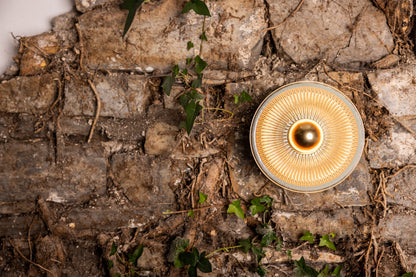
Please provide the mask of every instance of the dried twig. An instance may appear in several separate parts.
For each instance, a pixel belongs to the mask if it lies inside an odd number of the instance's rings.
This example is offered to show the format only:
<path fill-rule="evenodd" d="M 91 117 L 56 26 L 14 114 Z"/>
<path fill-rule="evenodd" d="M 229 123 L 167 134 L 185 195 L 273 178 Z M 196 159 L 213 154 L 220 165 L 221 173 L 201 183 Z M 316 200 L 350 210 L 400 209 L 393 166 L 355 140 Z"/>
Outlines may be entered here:
<path fill-rule="evenodd" d="M 96 124 L 98 120 L 101 108 L 101 101 L 98 94 L 94 84 L 91 80 L 88 80 L 88 82 L 95 95 L 96 99 L 97 106 L 94 120 L 90 130 L 89 136 L 87 142 L 88 143 L 90 142 L 93 135 Z"/>
<path fill-rule="evenodd" d="M 36 263 L 29 259 L 24 256 L 18 248 L 18 247 L 14 245 L 12 241 L 9 238 L 8 240 L 9 242 L 19 255 L 26 261 L 34 265 L 51 274 L 53 275 L 51 276 L 56 276 L 55 273 L 39 264 Z"/>
<path fill-rule="evenodd" d="M 276 26 L 273 26 L 262 30 L 261 32 L 265 32 L 278 28 L 286 23 L 290 18 L 294 16 L 294 15 L 300 8 L 304 2 L 304 0 L 301 0 L 296 7 L 289 15 L 289 16 L 284 19 L 281 23 Z"/>
<path fill-rule="evenodd" d="M 399 173 L 408 168 L 416 168 L 416 165 L 412 165 L 411 164 L 407 165 L 399 169 L 398 171 L 391 175 L 387 176 L 387 179 L 390 179 L 398 175 Z"/>

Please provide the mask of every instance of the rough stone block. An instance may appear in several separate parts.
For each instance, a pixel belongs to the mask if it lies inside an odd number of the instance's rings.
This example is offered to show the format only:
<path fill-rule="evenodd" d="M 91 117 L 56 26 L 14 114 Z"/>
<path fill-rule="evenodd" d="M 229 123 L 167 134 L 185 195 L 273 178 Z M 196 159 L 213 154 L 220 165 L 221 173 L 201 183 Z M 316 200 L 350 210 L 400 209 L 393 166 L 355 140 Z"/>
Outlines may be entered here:
<path fill-rule="evenodd" d="M 252 156 L 249 143 L 248 134 L 235 133 L 235 138 L 231 138 L 229 142 L 228 161 L 230 172 L 229 172 L 233 190 L 242 198 L 246 201 L 251 200 L 254 196 L 268 181 L 268 180 L 262 173 L 256 164 Z"/>
<path fill-rule="evenodd" d="M 398 124 L 397 124 L 392 128 L 390 130 L 389 135 L 386 135 L 376 142 L 370 140 L 369 145 L 369 150 L 370 168 L 376 168 L 399 167 L 408 164 L 416 163 L 416 139 L 413 135 Z"/>
<path fill-rule="evenodd" d="M 199 37 L 201 33 L 203 18 L 192 11 L 185 14 L 181 13 L 186 1 L 163 0 L 163 1 L 145 4 L 137 14 L 126 37 L 126 42 L 122 38 L 122 33 L 127 12 L 116 8 L 108 10 L 95 10 L 86 13 L 78 18 L 85 48 L 85 64 L 92 69 L 118 70 L 122 69 L 145 72 L 151 72 L 155 70 L 169 71 L 175 63 L 184 65 L 187 58 L 192 57 L 198 54 L 207 61 L 211 69 L 227 69 L 232 68 L 238 71 L 253 66 L 261 51 L 263 39 L 265 32 L 258 32 L 267 27 L 264 2 L 260 1 L 213 1 L 207 2 L 212 17 L 206 17 L 205 28 L 208 41 L 204 41 L 203 54 L 199 53 L 199 47 L 195 47 L 188 51 L 186 42 L 191 41 L 197 46 L 200 41 Z"/>
<path fill-rule="evenodd" d="M 19 52 L 21 54 L 20 63 L 20 75 L 25 76 L 38 74 L 44 72 L 48 64 L 47 55 L 52 55 L 59 51 L 60 47 L 58 39 L 55 33 L 51 32 L 47 32 L 42 34 L 30 37 L 25 37 L 21 39 L 21 45 L 23 46 Z"/>
<path fill-rule="evenodd" d="M 54 101 L 57 93 L 57 85 L 60 80 L 55 80 L 58 76 L 51 74 L 29 77 L 23 77 L 15 78 L 0 84 L 0 112 L 13 113 L 29 113 L 34 114 L 43 113 L 47 111 Z"/>
<path fill-rule="evenodd" d="M 93 237 L 103 232 L 116 230 L 122 228 L 137 228 L 142 229 L 150 221 L 154 211 L 146 207 L 128 206 L 120 207 L 122 206 L 113 205 L 115 206 L 100 206 L 85 208 L 77 207 L 62 214 L 62 215 L 58 222 L 63 225 L 73 229 L 78 237 Z"/>
<path fill-rule="evenodd" d="M 106 4 L 121 4 L 124 2 L 121 0 L 75 0 L 75 5 L 77 10 L 81 12 L 85 12 L 93 9 Z"/>
<path fill-rule="evenodd" d="M 105 76 L 97 77 L 94 81 L 96 89 L 101 101 L 101 107 L 100 116 L 108 117 L 125 118 L 134 117 L 143 114 L 149 105 L 151 94 L 150 90 L 146 88 L 145 82 L 145 78 L 141 76 L 127 75 L 121 75 L 117 76 Z M 65 86 L 65 99 L 64 114 L 68 116 L 94 116 L 96 109 L 96 100 L 93 91 L 89 85 L 78 80 L 72 80 Z"/>
<path fill-rule="evenodd" d="M 44 199 L 58 203 L 67 202 L 83 202 L 95 197 L 103 195 L 106 191 L 107 177 L 107 159 L 99 148 L 94 146 L 83 147 L 79 145 L 74 145 L 72 146 L 66 146 L 58 150 L 61 154 L 59 164 L 58 173 L 61 179 L 59 184 L 56 184 L 48 189 L 48 196 Z"/>
<path fill-rule="evenodd" d="M 13 122 L 13 117 L 11 116 L 1 116 L 0 119 L 0 142 L 7 142 L 10 138 L 10 134 L 12 131 L 14 123 Z"/>
<path fill-rule="evenodd" d="M 155 155 L 167 154 L 171 152 L 175 148 L 178 143 L 176 140 L 176 135 L 177 137 L 179 129 L 177 126 L 173 126 L 163 122 L 158 122 L 153 125 L 147 130 L 146 135 L 145 146 L 144 144 L 146 154 Z"/>
<path fill-rule="evenodd" d="M 87 200 L 94 196 L 104 194 L 106 187 L 106 179 L 107 159 L 90 148 L 85 149 L 80 147 L 65 147 L 62 151 L 62 160 L 59 166 L 54 163 L 54 150 L 50 145 L 40 142 L 34 144 L 10 143 L 0 146 L 0 202 L 23 201 L 35 201 L 39 195 L 49 201 L 60 203 L 71 202 L 82 202 Z"/>
<path fill-rule="evenodd" d="M 10 237 L 14 238 L 18 237 L 19 238 L 26 237 L 34 215 L 11 215 L 9 216 L 2 216 L 0 219 L 0 233 L 2 237 Z M 35 236 L 39 234 L 44 231 L 46 231 L 44 227 L 45 226 L 41 219 L 36 217 L 33 221 L 31 232 L 32 236 Z"/>
<path fill-rule="evenodd" d="M 379 224 L 377 228 L 379 234 L 383 239 L 398 242 L 402 247 L 407 248 L 409 247 L 416 248 L 416 242 L 414 239 L 414 235 L 416 223 L 416 214 L 413 212 L 408 212 L 405 214 L 388 214 L 386 218 L 381 219 Z"/>
<path fill-rule="evenodd" d="M 53 148 L 43 142 L 34 144 L 10 143 L 0 145 L 0 202 L 6 202 L 23 200 L 30 201 L 34 201 L 39 193 L 46 193 L 50 185 L 50 181 L 54 182 L 56 180 L 53 175 L 54 170 L 53 167 Z M 51 180 L 51 173 L 54 181 Z"/>
<path fill-rule="evenodd" d="M 268 0 L 271 20 L 273 26 L 279 26 L 271 32 L 275 41 L 297 64 L 317 59 L 326 58 L 328 62 L 357 66 L 361 63 L 375 61 L 390 53 L 394 46 L 393 39 L 386 21 L 385 15 L 368 0 L 362 1 L 348 0 L 341 3 L 323 0 L 313 1 L 305 1 L 300 8 L 292 17 L 288 18 L 299 2 L 294 1 L 286 1 Z M 281 24 L 287 18 L 286 22 Z"/>
<path fill-rule="evenodd" d="M 291 254 L 291 258 L 288 256 L 286 251 L 277 251 L 274 249 L 269 248 L 265 248 L 265 257 L 261 260 L 262 264 L 274 264 L 279 263 L 290 262 L 294 260 L 298 260 L 302 257 L 309 263 L 315 263 L 329 264 L 340 263 L 345 262 L 345 257 L 338 255 L 325 251 L 320 251 L 317 253 L 313 251 L 309 250 L 304 250 L 294 249 Z"/>
<path fill-rule="evenodd" d="M 390 179 L 387 184 L 387 200 L 389 203 L 401 205 L 412 209 L 416 210 L 416 186 L 413 184 L 416 179 L 416 168 L 411 167 L 404 170 L 397 175 Z"/>
<path fill-rule="evenodd" d="M 362 212 L 360 211 L 348 208 L 349 209 L 341 209 L 330 211 L 314 211 L 307 214 L 301 214 L 294 212 L 286 212 L 277 210 L 272 213 L 272 221 L 274 221 L 280 229 L 285 240 L 294 241 L 299 241 L 299 239 L 307 230 L 313 234 L 322 236 L 331 233 L 335 233 L 336 235 L 335 239 L 344 238 L 357 232 L 357 226 L 355 222 L 357 216 L 362 218 Z"/>
<path fill-rule="evenodd" d="M 111 171 L 113 172 L 116 181 L 124 191 L 127 198 L 134 203 L 138 204 L 147 205 L 158 203 L 175 203 L 175 198 L 172 190 L 170 187 L 182 173 L 174 171 L 175 166 L 169 160 L 156 160 L 146 156 L 122 154 L 117 154 L 113 156 L 111 164 Z"/>
<path fill-rule="evenodd" d="M 416 68 L 412 65 L 404 65 L 393 69 L 379 70 L 368 74 L 368 78 L 372 88 L 377 95 L 378 99 L 389 111 L 393 115 L 397 117 L 406 116 L 412 116 L 416 115 L 416 88 L 414 84 L 416 77 Z"/>
<path fill-rule="evenodd" d="M 78 42 L 78 35 L 76 29 L 75 24 L 77 20 L 78 13 L 74 10 L 55 17 L 51 20 L 52 29 L 56 35 L 59 41 L 61 48 L 70 48 L 74 47 L 75 43 Z M 60 58 L 63 60 L 65 59 Z"/>

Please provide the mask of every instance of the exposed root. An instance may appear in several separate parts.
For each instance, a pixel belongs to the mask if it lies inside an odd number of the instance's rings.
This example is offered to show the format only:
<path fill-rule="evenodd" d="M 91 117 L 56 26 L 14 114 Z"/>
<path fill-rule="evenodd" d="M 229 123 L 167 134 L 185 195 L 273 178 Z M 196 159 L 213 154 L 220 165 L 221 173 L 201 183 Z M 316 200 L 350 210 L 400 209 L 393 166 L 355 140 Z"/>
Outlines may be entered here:
<path fill-rule="evenodd" d="M 369 258 L 370 254 L 373 244 L 373 231 L 374 225 L 371 232 L 371 236 L 365 257 L 365 265 L 364 263 L 365 275 L 366 277 L 370 277 L 371 275 L 371 264 L 369 262 Z"/>
<path fill-rule="evenodd" d="M 384 248 L 383 246 L 382 249 L 379 259 L 377 261 L 376 265 L 375 276 L 377 277 L 379 276 L 378 273 L 379 266 L 382 258 L 383 258 L 385 249 Z"/>
<path fill-rule="evenodd" d="M 23 255 L 17 246 L 13 244 L 13 243 L 9 238 L 8 240 L 9 242 L 19 255 L 26 261 L 37 267 L 38 267 L 43 270 L 51 274 L 52 276 L 57 277 L 52 271 L 46 268 L 41 265 L 34 262 Z"/>
<path fill-rule="evenodd" d="M 87 143 L 90 143 L 91 140 L 93 135 L 96 124 L 98 120 L 101 109 L 101 101 L 98 94 L 94 84 L 91 80 L 88 80 L 88 82 L 90 86 L 93 91 L 96 98 L 96 106 L 97 104 L 96 110 L 95 117 L 92 125 L 90 131 Z"/>
<path fill-rule="evenodd" d="M 381 204 L 383 207 L 383 217 L 385 217 L 387 212 L 387 202 L 386 195 L 388 195 L 392 197 L 386 190 L 386 178 L 383 170 L 380 174 L 379 177 L 379 184 L 374 195 L 374 201 L 377 203 Z M 381 200 L 380 198 L 381 196 Z"/>
<path fill-rule="evenodd" d="M 411 270 L 409 266 L 408 267 L 407 259 L 399 243 L 398 242 L 394 242 L 393 245 L 396 252 L 399 257 L 400 262 L 401 266 L 406 272 L 410 272 Z"/>
<path fill-rule="evenodd" d="M 408 168 L 416 168 L 416 165 L 412 165 L 410 164 L 408 165 L 407 165 L 401 168 L 393 174 L 392 174 L 388 176 L 387 175 L 387 179 L 390 179 L 396 176 L 404 170 Z"/>

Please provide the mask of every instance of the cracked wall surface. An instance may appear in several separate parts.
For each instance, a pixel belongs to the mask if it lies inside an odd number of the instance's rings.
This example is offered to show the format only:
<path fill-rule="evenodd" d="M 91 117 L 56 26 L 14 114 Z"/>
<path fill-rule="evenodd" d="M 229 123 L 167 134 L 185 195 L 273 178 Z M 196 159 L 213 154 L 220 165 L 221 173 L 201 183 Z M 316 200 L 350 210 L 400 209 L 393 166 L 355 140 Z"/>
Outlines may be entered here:
<path fill-rule="evenodd" d="M 342 276 L 360 276 L 378 271 L 378 276 L 394 276 L 416 269 L 416 245 L 413 238 L 416 208 L 415 171 L 416 150 L 415 89 L 415 60 L 413 51 L 400 42 L 410 34 L 391 27 L 391 22 L 407 22 L 411 12 L 395 13 L 380 1 L 328 1 L 324 0 L 206 1 L 212 16 L 206 18 L 205 28 L 208 39 L 202 46 L 186 50 L 188 40 L 197 45 L 204 18 L 192 12 L 181 14 L 185 1 L 162 0 L 145 3 L 139 10 L 125 40 L 121 36 L 127 11 L 121 9 L 122 0 L 75 0 L 75 10 L 54 19 L 50 32 L 22 39 L 18 58 L 18 71 L 9 70 L 0 79 L 0 237 L 2 247 L 0 265 L 1 276 L 43 276 L 44 271 L 22 260 L 16 249 L 37 263 L 48 267 L 58 276 L 113 276 L 123 270 L 120 265 L 108 269 L 107 261 L 118 261 L 109 255 L 115 242 L 120 253 L 131 253 L 140 243 L 146 247 L 138 263 L 142 276 L 183 276 L 186 272 L 173 266 L 170 255 L 172 242 L 178 237 L 189 238 L 193 245 L 208 252 L 235 244 L 240 240 L 255 236 L 262 219 L 249 214 L 250 201 L 256 196 L 269 194 L 273 199 L 269 223 L 283 244 L 284 250 L 293 250 L 292 259 L 304 257 L 307 263 L 319 268 L 326 264 L 343 265 Z M 366 131 L 366 146 L 360 162 L 352 174 L 339 185 L 321 193 L 303 194 L 286 191 L 271 183 L 259 170 L 252 157 L 248 137 L 251 120 L 258 106 L 266 96 L 282 85 L 301 80 L 320 81 L 338 88 L 353 101 L 362 116 Z M 204 97 L 202 105 L 216 109 L 204 110 L 189 136 L 178 126 L 186 116 L 177 100 L 187 89 L 180 81 L 174 84 L 170 96 L 165 95 L 161 87 L 164 78 L 176 63 L 183 67 L 187 58 L 199 55 L 208 63 L 200 92 Z M 251 272 L 256 257 L 237 251 L 217 254 L 212 261 L 214 272 L 203 276 L 257 276 Z M 261 263 L 275 276 L 293 275 L 294 265 L 285 253 L 269 247 Z M 337 251 L 300 243 L 299 239 L 306 230 L 320 236 L 334 232 Z M 240 199 L 247 218 L 243 220 L 227 212 L 226 205 Z M 244 90 L 252 96 L 253 102 L 236 106 L 234 96 Z M 165 215 L 166 211 L 186 211 L 195 209 L 195 218 L 183 213 Z M 208 195 L 206 204 L 198 204 L 198 191 Z M 101 101 L 97 124 L 92 128 L 97 110 L 97 95 Z M 222 113 L 218 109 L 233 111 L 233 116 Z M 367 250 L 371 258 L 364 263 Z M 384 252 L 374 250 L 374 243 Z"/>

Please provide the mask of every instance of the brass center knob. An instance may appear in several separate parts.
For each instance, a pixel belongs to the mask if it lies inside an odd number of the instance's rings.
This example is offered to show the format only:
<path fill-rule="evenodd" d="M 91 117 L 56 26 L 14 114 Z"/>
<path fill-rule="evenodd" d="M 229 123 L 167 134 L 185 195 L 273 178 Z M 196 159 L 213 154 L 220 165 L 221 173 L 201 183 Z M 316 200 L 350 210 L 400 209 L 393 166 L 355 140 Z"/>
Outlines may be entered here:
<path fill-rule="evenodd" d="M 322 129 L 318 123 L 312 120 L 308 119 L 303 119 L 297 121 L 290 127 L 288 135 L 288 140 L 291 146 L 297 151 L 301 153 L 306 154 L 312 153 L 319 149 L 322 144 L 323 140 L 323 134 Z"/>

